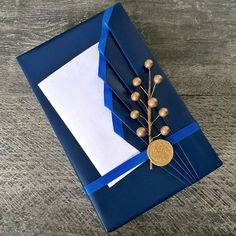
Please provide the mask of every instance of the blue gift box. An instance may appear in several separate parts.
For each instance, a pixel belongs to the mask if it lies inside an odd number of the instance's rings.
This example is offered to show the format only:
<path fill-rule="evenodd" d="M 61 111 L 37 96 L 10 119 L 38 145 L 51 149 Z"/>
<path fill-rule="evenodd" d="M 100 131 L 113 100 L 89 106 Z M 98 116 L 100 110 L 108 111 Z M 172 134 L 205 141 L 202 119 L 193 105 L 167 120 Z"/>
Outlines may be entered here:
<path fill-rule="evenodd" d="M 121 4 L 116 4 L 97 15 L 18 57 L 17 59 L 36 96 L 49 120 L 70 161 L 99 217 L 106 231 L 112 231 L 195 182 L 219 167 L 222 163 L 206 139 L 199 126 L 189 112 L 167 78 L 154 57 L 128 17 Z M 97 42 L 99 42 L 100 63 L 99 68 L 99 75 L 106 85 L 104 90 L 105 98 L 104 105 L 112 111 L 114 131 L 142 152 L 101 178 L 95 167 L 40 89 L 37 85 L 48 76 Z M 150 57 L 154 62 L 153 73 L 161 74 L 165 80 L 155 94 L 161 106 L 168 107 L 170 115 L 162 120 L 158 120 L 155 124 L 156 129 L 165 123 L 171 127 L 172 134 L 168 139 L 173 145 L 176 153 L 173 160 L 183 163 L 181 167 L 176 162 L 172 162 L 164 168 L 156 167 L 150 172 L 145 143 L 134 134 L 138 124 L 134 122 L 130 122 L 127 115 L 130 111 L 140 105 L 129 102 L 129 94 L 132 90 L 132 78 L 138 76 L 144 79 L 144 86 L 147 87 L 147 72 L 143 67 L 143 62 Z M 138 167 L 111 188 L 106 185 L 117 176 L 138 165 Z"/>

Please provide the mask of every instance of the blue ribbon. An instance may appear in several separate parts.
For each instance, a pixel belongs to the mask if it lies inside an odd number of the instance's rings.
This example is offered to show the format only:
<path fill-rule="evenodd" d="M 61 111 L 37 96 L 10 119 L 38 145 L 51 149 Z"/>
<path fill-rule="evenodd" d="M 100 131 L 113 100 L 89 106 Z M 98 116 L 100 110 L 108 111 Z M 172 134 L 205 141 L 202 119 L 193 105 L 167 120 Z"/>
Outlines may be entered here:
<path fill-rule="evenodd" d="M 121 120 L 113 113 L 111 113 L 112 115 L 112 120 L 114 132 L 118 134 L 120 137 L 124 138 L 124 134 Z"/>
<path fill-rule="evenodd" d="M 100 54 L 99 57 L 99 66 L 98 73 L 99 77 L 103 79 L 105 82 L 106 78 L 106 60 L 104 57 L 105 50 L 106 46 L 107 38 L 108 38 L 109 30 L 107 26 L 107 22 L 109 22 L 109 20 L 112 14 L 114 5 L 106 10 L 105 11 L 103 16 L 102 25 L 102 29 L 100 38 L 98 47 L 99 49 Z"/>
<path fill-rule="evenodd" d="M 109 183 L 128 171 L 137 166 L 148 160 L 147 151 L 145 150 L 127 161 L 118 166 L 106 174 L 102 176 L 85 186 L 84 189 L 88 196 L 92 195 L 93 193 L 107 185 Z M 173 145 L 190 136 L 194 133 L 201 129 L 200 128 L 197 122 L 194 122 L 189 125 L 186 126 L 170 136 L 165 140 L 167 140 Z"/>
<path fill-rule="evenodd" d="M 105 107 L 109 108 L 112 112 L 113 109 L 112 100 L 112 91 L 109 85 L 105 82 L 104 83 L 104 103 Z"/>
<path fill-rule="evenodd" d="M 186 126 L 173 134 L 166 138 L 166 140 L 170 142 L 170 143 L 174 145 L 175 144 L 179 142 L 185 138 L 189 136 L 199 130 L 200 128 L 199 124 L 196 121 L 192 123 L 191 124 Z"/>

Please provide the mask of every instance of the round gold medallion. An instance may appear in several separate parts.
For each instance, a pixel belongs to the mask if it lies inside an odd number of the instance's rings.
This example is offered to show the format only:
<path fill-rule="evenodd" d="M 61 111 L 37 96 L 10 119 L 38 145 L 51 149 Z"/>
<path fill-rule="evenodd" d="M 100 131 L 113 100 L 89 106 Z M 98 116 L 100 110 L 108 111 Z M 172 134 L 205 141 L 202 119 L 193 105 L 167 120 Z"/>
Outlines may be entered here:
<path fill-rule="evenodd" d="M 164 166 L 168 164 L 169 164 L 173 157 L 174 153 L 173 147 L 172 146 L 168 141 L 161 139 L 157 139 L 149 144 L 147 149 L 147 153 L 150 160 L 154 165 L 160 166 Z"/>

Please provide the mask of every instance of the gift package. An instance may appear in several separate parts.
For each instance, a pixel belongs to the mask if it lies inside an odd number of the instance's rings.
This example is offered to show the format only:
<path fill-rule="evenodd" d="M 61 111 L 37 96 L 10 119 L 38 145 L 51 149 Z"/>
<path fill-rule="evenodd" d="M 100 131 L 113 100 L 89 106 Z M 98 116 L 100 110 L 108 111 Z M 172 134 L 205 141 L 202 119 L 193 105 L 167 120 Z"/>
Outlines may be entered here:
<path fill-rule="evenodd" d="M 199 125 L 189 112 L 140 34 L 130 20 L 122 5 L 118 3 L 82 23 L 27 52 L 17 57 L 18 62 L 44 111 L 76 173 L 102 224 L 107 232 L 114 230 L 175 194 L 198 181 L 219 167 L 222 163 L 202 132 Z"/>

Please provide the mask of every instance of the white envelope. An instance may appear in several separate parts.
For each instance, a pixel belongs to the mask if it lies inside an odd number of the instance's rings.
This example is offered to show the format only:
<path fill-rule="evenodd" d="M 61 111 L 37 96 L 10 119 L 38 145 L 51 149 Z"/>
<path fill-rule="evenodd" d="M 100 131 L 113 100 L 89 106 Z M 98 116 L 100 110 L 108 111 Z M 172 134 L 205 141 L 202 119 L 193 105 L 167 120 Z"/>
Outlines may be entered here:
<path fill-rule="evenodd" d="M 92 46 L 63 66 L 56 71 L 41 82 L 38 85 L 78 142 L 100 174 L 103 175 L 110 171 L 127 160 L 139 153 L 139 151 L 115 133 L 113 129 L 111 113 L 104 105 L 104 82 L 98 76 L 99 55 L 98 48 L 98 42 Z M 131 171 L 129 171 L 107 185 L 110 187 L 121 179 Z"/>

